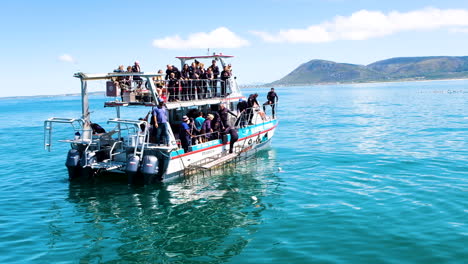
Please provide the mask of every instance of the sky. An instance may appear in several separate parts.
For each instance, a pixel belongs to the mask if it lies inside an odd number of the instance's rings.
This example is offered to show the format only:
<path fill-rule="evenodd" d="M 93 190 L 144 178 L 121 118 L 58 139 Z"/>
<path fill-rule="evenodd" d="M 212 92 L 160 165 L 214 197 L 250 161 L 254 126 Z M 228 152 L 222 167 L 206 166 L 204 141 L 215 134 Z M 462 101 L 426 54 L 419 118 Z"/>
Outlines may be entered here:
<path fill-rule="evenodd" d="M 3 88 L 0 97 L 80 93 L 80 81 L 72 77 L 74 72 L 97 73 L 111 72 L 120 65 L 131 65 L 138 59 L 143 72 L 154 72 L 170 63 L 180 68 L 180 63 L 176 56 L 188 56 L 207 55 L 208 51 L 236 56 L 230 61 L 238 83 L 244 85 L 273 82 L 283 77 L 302 64 L 314 59 L 366 65 L 376 61 L 396 57 L 433 56 L 468 56 L 468 0 L 391 0 L 285 0 L 187 1 L 183 0 L 173 1 L 86 1 L 3 1 L 0 28 L 2 35 L 0 43 L 0 69 Z M 104 83 L 91 87 L 96 90 L 104 90 Z"/>

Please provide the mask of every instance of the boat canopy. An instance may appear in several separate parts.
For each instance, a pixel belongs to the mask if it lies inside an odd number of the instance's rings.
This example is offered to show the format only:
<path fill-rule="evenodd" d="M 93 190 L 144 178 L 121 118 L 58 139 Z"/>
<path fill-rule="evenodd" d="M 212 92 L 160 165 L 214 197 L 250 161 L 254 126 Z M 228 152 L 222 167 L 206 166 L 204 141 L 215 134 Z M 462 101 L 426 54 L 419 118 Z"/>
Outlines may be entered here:
<path fill-rule="evenodd" d="M 221 63 L 223 68 L 226 66 L 224 60 L 224 59 L 228 58 L 232 58 L 235 56 L 228 55 L 224 55 L 220 53 L 220 54 L 207 55 L 203 56 L 183 56 L 177 57 L 175 58 L 180 59 L 181 63 L 181 68 L 183 68 L 183 66 L 186 62 L 187 60 L 206 59 L 213 59 L 217 61 L 219 60 Z"/>

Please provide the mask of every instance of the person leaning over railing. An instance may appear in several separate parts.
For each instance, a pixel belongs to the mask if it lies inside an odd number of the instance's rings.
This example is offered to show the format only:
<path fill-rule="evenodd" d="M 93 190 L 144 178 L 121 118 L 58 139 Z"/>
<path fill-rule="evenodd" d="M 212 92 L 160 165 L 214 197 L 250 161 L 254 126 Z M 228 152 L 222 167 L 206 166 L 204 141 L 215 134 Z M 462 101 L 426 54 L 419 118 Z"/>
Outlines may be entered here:
<path fill-rule="evenodd" d="M 239 126 L 242 128 L 246 126 L 246 121 L 248 118 L 247 112 L 248 105 L 246 101 L 242 98 L 240 98 L 238 103 L 237 106 L 237 113 L 239 117 L 236 122 L 235 126 Z"/>

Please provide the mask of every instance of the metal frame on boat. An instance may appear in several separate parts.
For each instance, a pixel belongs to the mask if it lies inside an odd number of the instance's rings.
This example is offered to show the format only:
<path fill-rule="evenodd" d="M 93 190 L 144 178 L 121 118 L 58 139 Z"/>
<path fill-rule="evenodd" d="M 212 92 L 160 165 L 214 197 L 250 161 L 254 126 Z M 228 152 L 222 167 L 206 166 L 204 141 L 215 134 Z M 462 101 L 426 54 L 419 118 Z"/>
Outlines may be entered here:
<path fill-rule="evenodd" d="M 235 77 L 224 80 L 198 80 L 198 85 L 203 85 L 203 89 L 197 88 L 190 82 L 185 83 L 195 89 L 187 88 L 184 99 L 178 96 L 183 88 L 178 89 L 179 93 L 166 103 L 168 113 L 169 141 L 162 145 L 150 141 L 150 125 L 147 120 L 130 120 L 121 118 L 121 111 L 128 106 L 155 107 L 157 102 L 168 99 L 160 96 L 156 82 L 163 87 L 166 83 L 164 74 L 143 72 L 135 73 L 123 73 L 87 74 L 79 72 L 73 75 L 81 80 L 81 99 L 82 114 L 81 118 L 49 118 L 44 123 L 44 148 L 51 151 L 53 124 L 70 124 L 74 130 L 74 139 L 60 140 L 71 145 L 65 164 L 68 170 L 70 179 L 82 177 L 91 177 L 97 174 L 106 173 L 112 174 L 117 173 L 127 175 L 130 184 L 140 179 L 146 184 L 157 180 L 161 181 L 206 170 L 251 154 L 269 144 L 279 121 L 273 116 L 261 111 L 261 106 L 250 108 L 236 117 L 232 116 L 228 122 L 230 129 L 238 135 L 238 139 L 230 150 L 231 134 L 221 131 L 214 133 L 207 139 L 206 135 L 198 135 L 186 153 L 181 147 L 176 128 L 180 125 L 183 116 L 193 109 L 205 112 L 216 112 L 221 104 L 234 111 L 240 99 L 245 99 L 238 86 Z M 112 101 L 105 102 L 104 106 L 116 108 L 116 116 L 109 119 L 106 123 L 115 125 L 114 129 L 106 133 L 98 133 L 91 122 L 88 95 L 88 81 L 106 80 L 107 96 L 112 97 Z M 219 61 L 224 68 L 226 64 L 224 60 L 233 56 L 215 54 L 210 56 L 179 57 L 182 67 L 187 61 L 207 59 Z M 126 87 L 118 81 L 130 76 L 139 76 L 138 81 L 129 82 Z M 216 93 L 222 84 L 226 93 Z"/>

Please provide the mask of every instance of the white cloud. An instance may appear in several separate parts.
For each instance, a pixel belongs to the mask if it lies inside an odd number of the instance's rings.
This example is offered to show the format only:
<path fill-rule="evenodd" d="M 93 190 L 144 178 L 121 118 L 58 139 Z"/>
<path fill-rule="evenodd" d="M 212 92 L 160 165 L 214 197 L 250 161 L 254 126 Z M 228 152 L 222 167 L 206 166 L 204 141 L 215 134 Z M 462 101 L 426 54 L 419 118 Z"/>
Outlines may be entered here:
<path fill-rule="evenodd" d="M 464 28 L 454 28 L 450 29 L 450 32 L 453 33 L 468 33 L 468 27 Z"/>
<path fill-rule="evenodd" d="M 169 49 L 195 49 L 218 48 L 237 48 L 249 45 L 248 41 L 241 38 L 234 33 L 228 29 L 224 27 L 220 27 L 208 33 L 202 32 L 196 33 L 189 35 L 187 39 L 183 39 L 177 35 L 173 36 L 166 37 L 162 39 L 157 39 L 153 41 L 153 46 L 158 48 Z"/>
<path fill-rule="evenodd" d="M 70 55 L 68 54 L 64 54 L 60 56 L 59 55 L 58 59 L 63 62 L 75 63 L 76 62 L 74 58 Z"/>
<path fill-rule="evenodd" d="M 292 29 L 282 30 L 275 34 L 271 34 L 266 32 L 252 31 L 250 32 L 268 42 L 312 43 L 318 43 L 329 42 L 337 40 L 363 40 L 372 38 L 381 37 L 405 31 L 413 31 L 432 30 L 444 28 L 463 27 L 468 26 L 468 10 L 462 9 L 447 9 L 443 10 L 434 8 L 427 8 L 404 13 L 394 11 L 386 14 L 379 11 L 375 11 L 361 10 L 348 16 L 337 16 L 333 20 L 310 26 L 304 29 Z"/>

